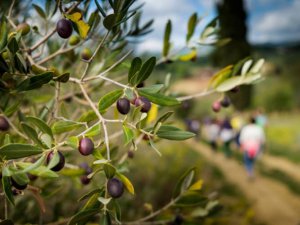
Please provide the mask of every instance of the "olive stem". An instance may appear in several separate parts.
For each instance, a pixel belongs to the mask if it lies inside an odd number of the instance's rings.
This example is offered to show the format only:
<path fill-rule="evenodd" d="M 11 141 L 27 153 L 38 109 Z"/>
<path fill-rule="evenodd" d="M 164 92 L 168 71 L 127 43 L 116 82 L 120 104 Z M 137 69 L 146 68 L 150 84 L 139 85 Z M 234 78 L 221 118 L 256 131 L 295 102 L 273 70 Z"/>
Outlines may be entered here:
<path fill-rule="evenodd" d="M 102 79 L 106 78 L 108 82 L 109 81 L 111 82 L 114 80 L 111 80 L 103 76 L 105 75 L 121 63 L 134 51 L 132 50 L 129 51 L 122 57 L 116 62 L 104 71 L 97 75 L 92 77 L 90 77 L 84 80 L 85 82 L 88 81 L 89 81 L 101 78 Z M 131 87 L 122 84 L 120 85 L 123 85 L 123 87 L 129 88 Z M 115 84 L 117 84 L 116 82 Z M 121 83 L 117 83 L 119 84 Z"/>
<path fill-rule="evenodd" d="M 11 17 L 13 7 L 15 3 L 15 0 L 13 0 L 10 6 L 8 14 L 8 17 Z"/>
<path fill-rule="evenodd" d="M 192 99 L 205 96 L 209 95 L 215 92 L 215 90 L 210 90 L 208 91 L 206 90 L 195 94 L 181 97 L 175 98 L 179 101 L 183 101 Z"/>
<path fill-rule="evenodd" d="M 102 123 L 102 127 L 104 132 L 104 137 L 106 146 L 107 154 L 107 159 L 110 160 L 110 156 L 109 139 L 106 124 L 104 119 L 96 107 L 93 102 L 88 95 L 84 87 L 81 83 L 78 83 L 81 89 L 84 96 L 89 103 L 91 107 L 99 119 L 99 123 L 100 122 Z"/>
<path fill-rule="evenodd" d="M 80 80 L 82 81 L 85 77 L 86 76 L 91 63 L 98 52 L 103 45 L 109 34 L 109 31 L 107 31 L 105 35 L 102 39 L 101 41 L 94 52 L 90 59 L 86 61 L 87 63 L 84 71 L 82 75 Z"/>

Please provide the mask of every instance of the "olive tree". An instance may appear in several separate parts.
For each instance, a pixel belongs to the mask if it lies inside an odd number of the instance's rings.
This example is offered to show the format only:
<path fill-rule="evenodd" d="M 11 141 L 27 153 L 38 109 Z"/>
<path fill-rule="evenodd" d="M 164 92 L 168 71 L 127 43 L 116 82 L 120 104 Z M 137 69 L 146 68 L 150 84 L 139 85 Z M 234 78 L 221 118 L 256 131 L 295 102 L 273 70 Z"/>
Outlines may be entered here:
<path fill-rule="evenodd" d="M 201 206 L 188 215 L 190 219 L 207 216 L 214 203 L 204 199 L 200 191 L 203 182 L 194 180 L 195 168 L 188 170 L 179 179 L 169 203 L 157 210 L 151 210 L 147 216 L 131 221 L 122 221 L 121 211 L 126 210 L 118 203 L 124 192 L 135 195 L 134 184 L 129 180 L 126 161 L 140 148 L 142 139 L 148 143 L 159 156 L 160 152 L 156 145 L 159 140 L 181 141 L 194 137 L 193 133 L 181 129 L 168 121 L 173 113 L 171 108 L 187 100 L 206 96 L 215 93 L 220 93 L 220 97 L 242 85 L 251 84 L 261 79 L 260 69 L 264 60 L 259 60 L 255 63 L 251 60 L 243 60 L 235 65 L 229 65 L 214 75 L 206 90 L 189 96 L 177 96 L 170 92 L 170 75 L 166 75 L 165 83 L 150 85 L 152 73 L 159 64 L 194 60 L 197 55 L 197 49 L 205 45 L 219 45 L 228 43 L 228 39 L 218 39 L 218 19 L 211 20 L 196 38 L 195 30 L 202 19 L 194 12 L 187 22 L 186 43 L 179 51 L 172 49 L 172 22 L 168 21 L 165 28 L 162 53 L 161 57 L 142 58 L 133 56 L 134 40 L 151 32 L 153 20 L 142 23 L 141 16 L 142 4 L 135 0 L 104 0 L 100 1 L 46 0 L 44 6 L 29 4 L 25 6 L 29 17 L 24 21 L 20 21 L 22 10 L 14 15 L 14 5 L 18 3 L 18 9 L 24 2 L 13 1 L 1 20 L 0 53 L 0 159 L 3 202 L 5 212 L 1 224 L 11 224 L 10 213 L 14 205 L 16 195 L 31 192 L 36 199 L 42 214 L 47 204 L 40 195 L 47 186 L 40 187 L 35 185 L 34 180 L 45 182 L 49 179 L 58 179 L 62 176 L 79 177 L 83 186 L 95 181 L 97 188 L 90 190 L 78 200 L 84 203 L 80 210 L 74 213 L 72 217 L 60 220 L 55 224 L 84 224 L 90 221 L 100 221 L 99 224 L 164 224 L 171 222 L 179 225 L 182 221 L 182 217 L 171 217 L 166 215 L 162 221 L 160 216 L 175 205 L 196 205 L 200 202 Z M 227 107 L 229 101 L 226 96 L 222 101 L 218 99 L 212 106 L 214 111 L 219 111 L 222 106 Z M 78 158 L 92 163 L 78 164 Z"/>

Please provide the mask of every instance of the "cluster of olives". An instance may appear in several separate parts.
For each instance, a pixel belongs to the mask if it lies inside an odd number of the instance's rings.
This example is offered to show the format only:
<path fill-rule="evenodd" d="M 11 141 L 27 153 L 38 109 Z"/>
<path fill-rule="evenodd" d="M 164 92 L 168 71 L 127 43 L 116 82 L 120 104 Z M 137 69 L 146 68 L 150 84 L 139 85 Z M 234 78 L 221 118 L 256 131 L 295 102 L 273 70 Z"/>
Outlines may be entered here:
<path fill-rule="evenodd" d="M 151 103 L 147 98 L 140 96 L 135 98 L 131 101 L 130 101 L 126 98 L 120 98 L 117 102 L 117 108 L 120 113 L 124 115 L 128 114 L 130 110 L 130 103 L 136 106 L 137 107 L 141 107 L 140 111 L 146 113 L 151 109 Z"/>
<path fill-rule="evenodd" d="M 216 101 L 212 104 L 212 108 L 214 112 L 218 112 L 220 111 L 222 107 L 226 108 L 230 106 L 231 102 L 230 98 L 227 96 L 225 96 L 222 100 L 218 100 Z"/>

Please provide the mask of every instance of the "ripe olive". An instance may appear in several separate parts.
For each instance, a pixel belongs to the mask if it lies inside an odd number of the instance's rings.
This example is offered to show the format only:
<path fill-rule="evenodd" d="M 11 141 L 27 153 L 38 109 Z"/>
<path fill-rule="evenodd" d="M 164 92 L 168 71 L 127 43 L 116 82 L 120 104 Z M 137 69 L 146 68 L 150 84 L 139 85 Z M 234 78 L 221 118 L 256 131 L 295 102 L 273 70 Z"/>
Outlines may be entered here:
<path fill-rule="evenodd" d="M 222 107 L 226 108 L 230 106 L 231 102 L 230 98 L 227 96 L 225 96 L 221 101 L 220 103 Z"/>
<path fill-rule="evenodd" d="M 120 113 L 124 115 L 128 114 L 128 113 L 130 110 L 130 101 L 128 99 L 124 98 L 120 98 L 117 102 L 117 108 Z"/>
<path fill-rule="evenodd" d="M 92 173 L 92 169 L 93 168 L 89 167 L 89 165 L 85 162 L 80 164 L 80 168 L 84 169 L 85 170 L 85 174 L 80 177 L 81 183 L 84 185 L 86 185 L 90 183 L 91 179 L 89 178 L 88 177 L 89 174 Z"/>
<path fill-rule="evenodd" d="M 221 105 L 220 101 L 216 101 L 212 104 L 212 108 L 214 112 L 219 112 L 221 109 Z"/>
<path fill-rule="evenodd" d="M 151 108 L 151 103 L 147 98 L 143 97 L 140 97 L 136 98 L 135 102 L 135 106 L 140 107 L 138 106 L 142 106 L 140 111 L 143 112 L 147 113 Z"/>
<path fill-rule="evenodd" d="M 72 26 L 72 24 L 69 20 L 65 19 L 60 19 L 57 23 L 56 29 L 59 36 L 62 38 L 66 39 L 70 37 L 72 33 L 73 30 Z"/>
<path fill-rule="evenodd" d="M 59 162 L 55 166 L 50 169 L 53 171 L 59 171 L 64 167 L 65 163 L 65 158 L 63 154 L 59 151 L 57 151 L 57 152 L 59 156 Z M 46 159 L 47 164 L 49 164 L 54 155 L 54 153 L 52 150 L 47 156 L 47 161 Z"/>
<path fill-rule="evenodd" d="M 124 191 L 124 186 L 122 182 L 118 179 L 116 178 L 112 178 L 108 180 L 107 184 L 107 188 L 109 195 L 113 198 L 117 198 L 121 197 Z"/>
<path fill-rule="evenodd" d="M 92 154 L 94 149 L 94 145 L 93 141 L 89 138 L 82 138 L 79 143 L 78 149 L 81 154 L 85 156 Z"/>
<path fill-rule="evenodd" d="M 8 122 L 5 117 L 1 116 L 0 117 L 0 131 L 7 131 L 8 130 L 10 126 Z"/>

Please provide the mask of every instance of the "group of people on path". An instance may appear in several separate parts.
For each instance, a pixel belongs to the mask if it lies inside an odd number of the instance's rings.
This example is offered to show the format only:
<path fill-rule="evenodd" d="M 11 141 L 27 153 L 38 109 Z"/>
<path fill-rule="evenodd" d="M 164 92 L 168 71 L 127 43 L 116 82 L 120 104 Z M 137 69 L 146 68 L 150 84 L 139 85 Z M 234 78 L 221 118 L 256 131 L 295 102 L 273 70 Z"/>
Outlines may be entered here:
<path fill-rule="evenodd" d="M 217 151 L 220 147 L 224 153 L 226 157 L 232 157 L 232 149 L 238 149 L 242 152 L 245 166 L 246 170 L 248 174 L 249 178 L 254 178 L 254 166 L 255 160 L 262 152 L 264 147 L 265 141 L 265 134 L 264 130 L 266 126 L 267 120 L 265 115 L 258 111 L 250 117 L 249 121 L 245 122 L 244 118 L 239 114 L 237 114 L 231 118 L 227 117 L 222 120 L 219 120 L 215 118 L 211 119 L 209 118 L 204 120 L 203 126 L 201 126 L 201 135 L 202 138 L 209 143 L 213 151 Z M 196 126 L 200 128 L 200 124 Z"/>

